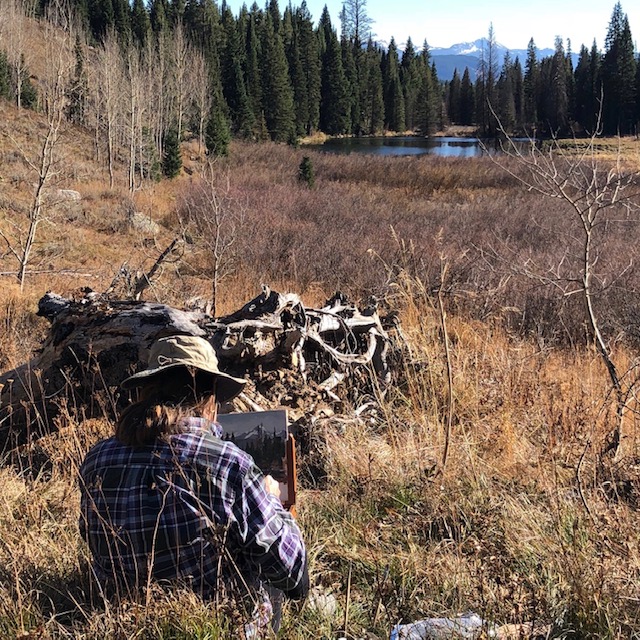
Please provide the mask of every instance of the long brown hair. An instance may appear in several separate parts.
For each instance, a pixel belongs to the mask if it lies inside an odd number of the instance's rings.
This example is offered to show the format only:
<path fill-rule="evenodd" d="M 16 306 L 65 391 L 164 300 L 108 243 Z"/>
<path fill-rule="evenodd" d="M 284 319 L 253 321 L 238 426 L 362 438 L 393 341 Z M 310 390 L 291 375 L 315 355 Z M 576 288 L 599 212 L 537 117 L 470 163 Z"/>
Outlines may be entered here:
<path fill-rule="evenodd" d="M 176 367 L 150 378 L 139 390 L 139 399 L 122 411 L 116 426 L 115 437 L 125 445 L 138 447 L 150 444 L 157 439 L 181 432 L 183 418 L 192 416 L 203 417 L 214 420 L 216 416 L 215 376 L 187 367 Z"/>

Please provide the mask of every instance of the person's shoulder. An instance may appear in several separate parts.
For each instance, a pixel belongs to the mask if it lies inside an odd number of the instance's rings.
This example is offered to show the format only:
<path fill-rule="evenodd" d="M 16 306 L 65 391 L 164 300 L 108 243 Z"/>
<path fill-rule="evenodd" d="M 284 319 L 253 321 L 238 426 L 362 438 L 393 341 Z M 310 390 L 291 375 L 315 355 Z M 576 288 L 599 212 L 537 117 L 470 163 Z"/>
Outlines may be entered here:
<path fill-rule="evenodd" d="M 85 459 L 93 457 L 97 457 L 103 455 L 107 452 L 115 450 L 123 445 L 113 436 L 99 441 L 92 446 L 87 453 Z"/>
<path fill-rule="evenodd" d="M 123 446 L 114 436 L 101 440 L 92 446 L 88 451 L 85 456 L 81 466 L 81 472 L 91 468 L 104 464 L 104 462 L 117 457 L 118 450 Z"/>

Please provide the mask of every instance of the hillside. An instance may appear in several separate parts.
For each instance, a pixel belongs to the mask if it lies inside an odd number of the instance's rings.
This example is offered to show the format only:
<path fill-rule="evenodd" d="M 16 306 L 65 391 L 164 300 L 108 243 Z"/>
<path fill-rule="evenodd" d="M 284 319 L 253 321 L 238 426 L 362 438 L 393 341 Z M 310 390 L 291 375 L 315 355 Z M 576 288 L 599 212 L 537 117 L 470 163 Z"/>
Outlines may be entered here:
<path fill-rule="evenodd" d="M 232 241 L 217 286 L 217 315 L 233 310 L 253 296 L 262 282 L 299 293 L 310 305 L 320 303 L 339 288 L 356 299 L 375 294 L 386 309 L 395 310 L 407 348 L 397 363 L 396 384 L 372 401 L 377 409 L 365 420 L 320 422 L 313 433 L 313 447 L 301 457 L 299 520 L 309 547 L 315 597 L 300 611 L 287 607 L 282 638 L 388 638 L 395 624 L 473 611 L 499 630 L 499 638 L 631 638 L 640 634 L 639 452 L 636 394 L 638 282 L 635 213 L 619 224 L 612 220 L 599 246 L 597 312 L 627 393 L 620 449 L 613 460 L 603 453 L 617 416 L 608 370 L 589 337 L 581 299 L 558 284 L 580 281 L 579 235 L 567 204 L 521 186 L 522 164 L 505 158 L 507 172 L 487 158 L 470 159 L 340 157 L 272 143 L 232 142 L 229 156 L 208 165 L 194 138 L 181 143 L 184 168 L 174 180 L 144 181 L 132 192 L 128 191 L 126 158 L 117 158 L 114 187 L 91 129 L 64 123 L 57 163 L 22 292 L 16 281 L 16 260 L 5 244 L 0 252 L 0 371 L 27 361 L 48 329 L 46 321 L 35 316 L 37 300 L 47 289 L 66 295 L 82 287 L 125 295 L 127 278 L 112 282 L 125 263 L 130 277 L 149 270 L 173 238 L 180 237 L 180 247 L 155 275 L 142 297 L 181 306 L 212 295 L 212 210 L 224 213 L 222 229 Z M 186 593 L 153 591 L 150 598 L 106 602 L 93 589 L 86 550 L 77 531 L 78 497 L 75 472 L 87 447 L 113 429 L 108 418 L 86 420 L 70 395 L 52 434 L 20 452 L 4 451 L 0 508 L 0 636 L 23 638 L 229 638 L 231 621 Z M 0 102 L 0 230 L 20 246 L 37 178 L 28 162 L 37 156 L 46 125 L 44 115 Z M 316 179 L 312 190 L 297 178 L 302 157 L 309 156 Z M 595 153 L 587 157 L 603 170 L 617 166 Z M 629 146 L 620 164 L 637 160 L 637 146 Z M 63 200 L 58 188 L 78 191 L 80 200 Z M 32 474 L 34 460 L 45 459 L 47 473 Z M 136 212 L 155 224 L 140 227 Z M 344 406 L 344 414 L 355 415 L 356 406 Z"/>

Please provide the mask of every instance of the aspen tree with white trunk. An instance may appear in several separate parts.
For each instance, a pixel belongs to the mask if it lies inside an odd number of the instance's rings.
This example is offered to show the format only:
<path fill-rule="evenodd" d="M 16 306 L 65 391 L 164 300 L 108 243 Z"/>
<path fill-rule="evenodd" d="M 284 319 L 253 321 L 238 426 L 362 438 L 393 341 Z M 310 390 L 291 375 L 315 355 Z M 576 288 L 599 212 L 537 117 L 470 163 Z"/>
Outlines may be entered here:
<path fill-rule="evenodd" d="M 42 134 L 38 141 L 38 152 L 34 155 L 14 142 L 23 159 L 35 179 L 35 186 L 28 213 L 26 224 L 16 221 L 17 217 L 9 223 L 10 229 L 0 229 L 0 235 L 6 246 L 8 253 L 12 255 L 18 263 L 17 278 L 22 292 L 36 244 L 39 226 L 44 222 L 50 220 L 50 213 L 55 203 L 47 192 L 61 172 L 59 150 L 61 131 L 68 102 L 69 73 L 73 66 L 71 65 L 74 36 L 68 14 L 64 10 L 61 3 L 54 2 L 48 7 L 49 19 L 45 22 L 46 54 L 47 65 L 40 79 L 41 100 L 45 124 Z M 5 126 L 4 133 L 8 139 L 13 140 L 11 133 Z"/>

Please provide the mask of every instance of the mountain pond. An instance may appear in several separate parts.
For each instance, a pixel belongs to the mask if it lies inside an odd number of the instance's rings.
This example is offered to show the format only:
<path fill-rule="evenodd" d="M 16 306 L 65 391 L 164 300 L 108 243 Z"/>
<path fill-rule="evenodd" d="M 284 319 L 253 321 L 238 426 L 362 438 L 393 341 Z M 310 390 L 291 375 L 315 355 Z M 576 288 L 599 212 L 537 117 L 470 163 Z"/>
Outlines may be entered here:
<path fill-rule="evenodd" d="M 415 136 L 381 136 L 373 137 L 332 138 L 321 144 L 311 144 L 304 147 L 324 152 L 342 154 L 360 153 L 381 156 L 405 156 L 434 155 L 442 157 L 478 157 L 484 155 L 488 149 L 490 153 L 501 153 L 500 144 L 493 140 L 485 141 L 472 137 L 459 137 L 437 136 L 428 138 Z M 529 140 L 523 138 L 512 140 L 523 148 L 531 144 Z"/>

